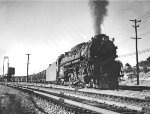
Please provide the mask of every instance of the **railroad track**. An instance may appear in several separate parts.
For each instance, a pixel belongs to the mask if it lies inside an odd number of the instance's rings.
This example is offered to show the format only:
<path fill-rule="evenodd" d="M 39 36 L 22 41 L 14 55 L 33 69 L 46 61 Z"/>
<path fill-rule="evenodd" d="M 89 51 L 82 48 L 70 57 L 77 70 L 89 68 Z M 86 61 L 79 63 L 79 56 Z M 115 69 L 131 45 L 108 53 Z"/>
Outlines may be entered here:
<path fill-rule="evenodd" d="M 121 103 L 110 101 L 105 101 L 107 100 L 103 98 L 111 99 L 115 101 L 114 99 L 120 99 L 125 102 L 135 102 L 137 103 L 146 102 L 145 99 L 136 99 L 124 97 L 119 96 L 121 97 L 116 96 L 103 94 L 93 93 L 81 91 L 77 91 L 65 89 L 59 88 L 51 88 L 37 87 L 27 86 L 23 88 L 25 88 L 34 91 L 34 93 L 38 94 L 39 97 L 40 95 L 40 93 L 46 95 L 44 94 L 52 95 L 51 97 L 53 96 L 58 97 L 57 100 L 65 101 L 67 103 L 71 103 L 72 100 L 72 105 L 75 104 L 76 104 L 76 106 L 80 108 L 84 106 L 84 110 L 91 109 L 87 111 L 92 111 L 98 113 L 103 113 L 105 114 L 107 111 L 107 114 L 111 113 L 122 113 L 129 114 L 127 113 L 134 114 L 139 114 L 143 113 L 143 107 L 128 105 L 124 105 Z M 99 97 L 99 99 L 91 97 L 94 96 Z M 79 103 L 74 103 L 77 102 Z M 101 112 L 98 112 L 99 111 Z"/>
<path fill-rule="evenodd" d="M 119 89 L 123 90 L 127 90 L 138 91 L 150 90 L 150 87 L 146 86 L 131 86 L 121 85 L 120 84 Z"/>
<path fill-rule="evenodd" d="M 92 105 L 88 103 L 82 103 L 85 102 L 83 99 L 79 99 L 78 97 L 78 99 L 74 97 L 71 97 L 64 95 L 61 93 L 60 94 L 52 92 L 45 91 L 38 89 L 19 86 L 13 85 L 7 85 L 10 87 L 16 88 L 28 93 L 33 94 L 39 97 L 52 101 L 68 109 L 72 111 L 76 114 L 105 114 L 103 113 L 112 114 L 119 114 L 119 113 L 112 111 L 100 108 L 96 106 Z"/>

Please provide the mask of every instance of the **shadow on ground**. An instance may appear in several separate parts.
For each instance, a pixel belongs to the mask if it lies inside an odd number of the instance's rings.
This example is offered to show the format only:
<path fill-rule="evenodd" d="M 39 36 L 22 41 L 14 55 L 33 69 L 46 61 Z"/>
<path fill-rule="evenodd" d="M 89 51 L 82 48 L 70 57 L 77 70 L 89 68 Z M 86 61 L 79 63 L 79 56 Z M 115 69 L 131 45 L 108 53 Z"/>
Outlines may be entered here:
<path fill-rule="evenodd" d="M 9 94 L 7 93 L 5 94 L 0 96 L 0 114 L 37 114 L 29 111 L 27 111 L 23 106 L 22 108 L 21 98 L 20 98 L 13 94 Z"/>

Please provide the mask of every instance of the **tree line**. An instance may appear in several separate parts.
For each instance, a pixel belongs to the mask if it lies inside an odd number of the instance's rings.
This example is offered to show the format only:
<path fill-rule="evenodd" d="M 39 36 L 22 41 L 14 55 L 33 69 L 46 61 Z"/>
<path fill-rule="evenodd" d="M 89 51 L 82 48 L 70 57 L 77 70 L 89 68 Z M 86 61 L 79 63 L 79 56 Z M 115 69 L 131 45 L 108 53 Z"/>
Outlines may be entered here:
<path fill-rule="evenodd" d="M 141 72 L 141 71 L 145 73 L 148 73 L 146 72 L 150 71 L 150 56 L 145 60 L 143 60 L 139 62 L 139 68 L 140 66 L 139 72 Z M 128 63 L 125 64 L 124 72 L 126 73 L 130 73 L 131 72 L 136 73 L 136 66 L 133 67 Z"/>

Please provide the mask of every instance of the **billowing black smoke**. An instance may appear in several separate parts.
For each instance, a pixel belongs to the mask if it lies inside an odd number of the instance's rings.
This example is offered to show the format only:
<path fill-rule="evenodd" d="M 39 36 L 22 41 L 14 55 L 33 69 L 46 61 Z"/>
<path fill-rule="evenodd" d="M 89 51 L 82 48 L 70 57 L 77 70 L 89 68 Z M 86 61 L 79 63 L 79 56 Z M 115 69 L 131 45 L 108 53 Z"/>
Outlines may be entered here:
<path fill-rule="evenodd" d="M 90 9 L 91 7 L 92 14 L 94 21 L 94 27 L 95 35 L 102 33 L 101 32 L 101 25 L 103 22 L 104 16 L 108 15 L 107 14 L 107 8 L 106 8 L 108 4 L 108 1 L 106 0 L 90 0 L 89 3 Z"/>

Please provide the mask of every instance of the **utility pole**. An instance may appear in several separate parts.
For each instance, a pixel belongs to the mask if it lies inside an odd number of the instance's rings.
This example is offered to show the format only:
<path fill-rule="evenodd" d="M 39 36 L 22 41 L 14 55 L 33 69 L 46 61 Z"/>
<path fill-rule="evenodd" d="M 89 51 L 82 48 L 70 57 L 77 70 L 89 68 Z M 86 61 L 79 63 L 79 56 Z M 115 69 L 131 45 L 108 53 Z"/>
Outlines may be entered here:
<path fill-rule="evenodd" d="M 25 54 L 28 56 L 27 67 L 27 83 L 28 81 L 28 75 L 29 63 L 29 55 L 32 55 L 30 54 Z"/>
<path fill-rule="evenodd" d="M 136 20 L 129 20 L 133 22 L 134 22 L 135 25 L 131 25 L 135 28 L 135 38 L 131 38 L 134 39 L 135 39 L 136 43 L 136 64 L 137 78 L 137 85 L 139 85 L 139 70 L 138 57 L 138 48 L 137 44 L 138 46 L 137 42 L 138 44 L 138 39 L 142 39 L 141 38 L 137 38 L 137 27 L 139 27 L 139 25 L 137 25 L 137 22 L 141 22 L 141 20 L 134 19 Z"/>

